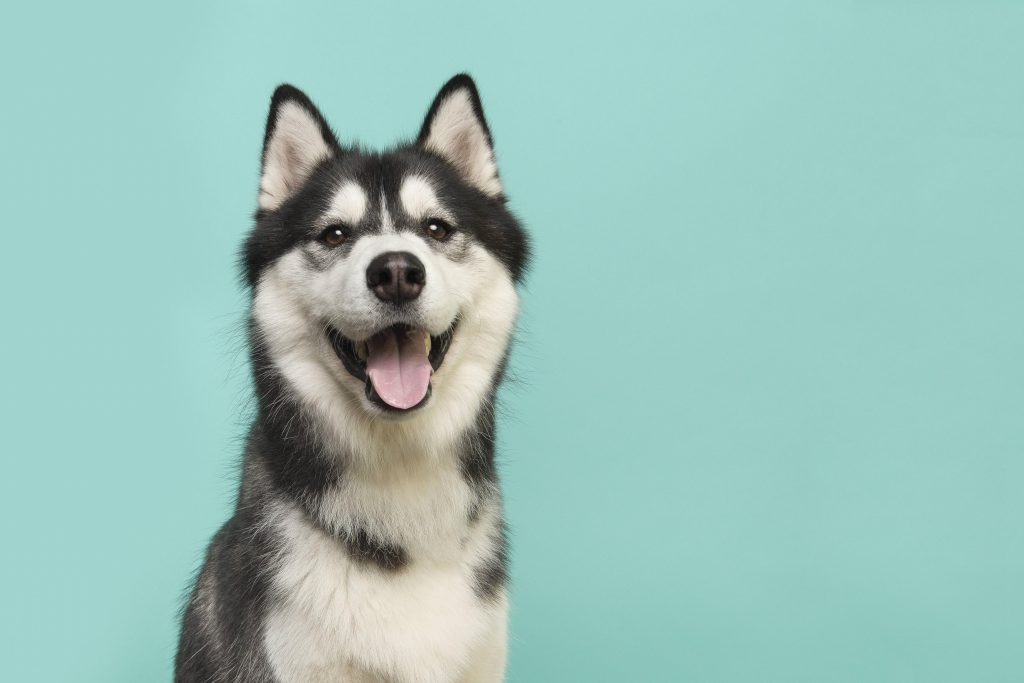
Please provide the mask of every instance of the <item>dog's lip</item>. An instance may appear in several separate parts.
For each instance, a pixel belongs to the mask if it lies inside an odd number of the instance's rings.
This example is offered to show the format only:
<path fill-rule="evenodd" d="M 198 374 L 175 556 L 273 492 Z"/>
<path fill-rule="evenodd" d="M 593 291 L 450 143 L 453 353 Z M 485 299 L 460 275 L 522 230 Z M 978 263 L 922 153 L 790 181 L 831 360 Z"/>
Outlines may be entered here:
<path fill-rule="evenodd" d="M 360 381 L 364 382 L 367 398 L 376 406 L 387 412 L 400 413 L 408 412 L 420 407 L 428 401 L 432 391 L 432 386 L 428 385 L 427 393 L 419 403 L 408 408 L 396 408 L 387 404 L 378 396 L 366 372 L 366 360 L 357 353 L 358 346 L 367 342 L 357 342 L 345 336 L 335 327 L 328 325 L 326 333 L 333 350 L 347 372 Z M 428 360 L 434 372 L 440 368 L 448 352 L 458 323 L 456 318 L 441 335 L 429 335 L 430 345 Z M 405 322 L 381 328 L 375 334 L 391 329 L 399 331 L 413 327 Z"/>

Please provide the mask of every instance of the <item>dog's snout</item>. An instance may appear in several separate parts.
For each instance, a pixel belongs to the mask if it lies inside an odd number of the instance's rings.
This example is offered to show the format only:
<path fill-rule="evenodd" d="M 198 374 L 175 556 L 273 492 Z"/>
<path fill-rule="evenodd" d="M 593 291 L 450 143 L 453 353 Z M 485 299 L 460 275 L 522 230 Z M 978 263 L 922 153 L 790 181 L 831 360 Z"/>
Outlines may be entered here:
<path fill-rule="evenodd" d="M 416 299 L 420 294 L 425 283 L 426 275 L 423 263 L 414 255 L 408 252 L 386 252 L 373 259 L 367 268 L 366 275 L 367 285 L 381 301 L 398 304 Z"/>

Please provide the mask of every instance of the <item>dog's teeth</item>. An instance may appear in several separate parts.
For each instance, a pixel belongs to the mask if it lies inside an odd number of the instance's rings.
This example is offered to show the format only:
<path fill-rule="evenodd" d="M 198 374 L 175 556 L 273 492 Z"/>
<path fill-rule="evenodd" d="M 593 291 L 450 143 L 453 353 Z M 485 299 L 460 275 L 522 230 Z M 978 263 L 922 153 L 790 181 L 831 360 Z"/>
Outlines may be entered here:
<path fill-rule="evenodd" d="M 429 334 L 425 335 L 424 336 L 426 353 L 429 354 L 431 350 L 431 338 Z"/>
<path fill-rule="evenodd" d="M 358 358 L 363 361 L 366 361 L 368 357 L 368 351 L 366 343 L 358 343 L 355 350 Z"/>

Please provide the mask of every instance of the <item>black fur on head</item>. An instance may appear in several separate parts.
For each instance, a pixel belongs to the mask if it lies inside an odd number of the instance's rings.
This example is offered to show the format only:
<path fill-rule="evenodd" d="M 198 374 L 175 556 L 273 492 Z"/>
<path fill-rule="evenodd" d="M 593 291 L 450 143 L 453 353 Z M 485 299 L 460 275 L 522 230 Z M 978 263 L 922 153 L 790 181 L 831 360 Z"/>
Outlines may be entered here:
<path fill-rule="evenodd" d="M 254 287 L 263 269 L 294 246 L 317 238 L 316 218 L 325 211 L 334 191 L 348 178 L 369 189 L 373 203 L 384 195 L 390 208 L 398 205 L 395 199 L 402 178 L 413 173 L 426 176 L 436 183 L 440 198 L 456 215 L 460 227 L 506 266 L 515 281 L 522 280 L 530 255 L 527 237 L 515 216 L 509 210 L 494 167 L 493 178 L 485 178 L 487 171 L 478 167 L 483 157 L 465 151 L 481 141 L 472 137 L 478 129 L 493 163 L 492 139 L 474 81 L 466 74 L 458 74 L 442 87 L 429 109 L 415 142 L 400 144 L 389 150 L 376 152 L 340 144 L 320 111 L 304 93 L 290 85 L 281 85 L 274 91 L 268 116 L 262 156 L 261 206 L 255 215 L 255 225 L 244 244 L 240 258 L 245 284 Z M 305 158 L 294 146 L 272 151 L 271 146 L 280 132 L 283 112 L 308 116 L 308 125 L 302 134 L 316 136 L 319 153 Z M 295 167 L 295 177 L 273 189 L 276 195 L 264 205 L 270 157 Z M 470 131 L 464 135 L 440 131 L 450 138 L 437 142 L 438 131 L 431 131 L 438 118 L 461 106 L 467 116 L 457 119 Z M 377 233 L 382 228 L 371 219 L 377 212 L 367 211 L 368 220 L 349 227 L 352 243 L 361 235 Z M 415 230 L 419 227 L 395 216 L 397 230 Z"/>

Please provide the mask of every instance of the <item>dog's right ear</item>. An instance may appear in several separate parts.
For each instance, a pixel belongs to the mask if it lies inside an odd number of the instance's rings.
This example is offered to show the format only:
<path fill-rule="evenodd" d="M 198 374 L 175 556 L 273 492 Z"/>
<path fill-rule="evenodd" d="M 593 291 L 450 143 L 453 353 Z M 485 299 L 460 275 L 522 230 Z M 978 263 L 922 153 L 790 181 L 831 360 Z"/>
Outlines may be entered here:
<path fill-rule="evenodd" d="M 338 146 L 335 136 L 319 111 L 306 95 L 295 87 L 286 84 L 278 87 L 273 94 L 264 140 L 258 205 L 261 210 L 275 210 L 299 190 L 317 165 L 335 154 Z"/>

